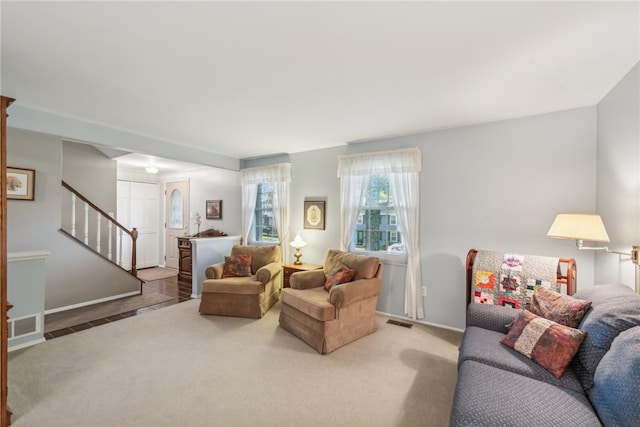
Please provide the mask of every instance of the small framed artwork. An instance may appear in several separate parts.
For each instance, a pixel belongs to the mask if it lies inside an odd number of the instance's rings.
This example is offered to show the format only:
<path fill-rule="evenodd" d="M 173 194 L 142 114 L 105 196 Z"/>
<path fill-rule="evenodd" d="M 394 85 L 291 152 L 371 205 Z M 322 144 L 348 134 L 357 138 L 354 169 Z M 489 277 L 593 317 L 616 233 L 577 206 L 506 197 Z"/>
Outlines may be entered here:
<path fill-rule="evenodd" d="M 7 199 L 20 200 L 27 200 L 34 201 L 35 177 L 35 170 L 9 167 L 7 167 Z"/>
<path fill-rule="evenodd" d="M 206 219 L 212 219 L 217 220 L 222 219 L 222 200 L 206 200 Z"/>
<path fill-rule="evenodd" d="M 312 201 L 304 201 L 304 229 L 312 229 L 325 230 L 325 201 Z"/>

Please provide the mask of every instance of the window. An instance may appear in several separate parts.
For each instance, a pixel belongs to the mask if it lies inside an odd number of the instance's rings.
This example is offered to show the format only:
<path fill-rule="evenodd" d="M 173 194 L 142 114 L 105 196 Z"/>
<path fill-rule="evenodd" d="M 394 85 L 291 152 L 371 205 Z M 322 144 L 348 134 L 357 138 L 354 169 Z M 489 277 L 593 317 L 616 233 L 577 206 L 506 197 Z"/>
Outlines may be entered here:
<path fill-rule="evenodd" d="M 338 176 L 340 180 L 341 223 L 340 246 L 341 250 L 362 251 L 375 251 L 382 260 L 382 251 L 386 250 L 387 263 L 399 254 L 406 259 L 405 298 L 405 312 L 411 319 L 424 319 L 424 304 L 422 294 L 418 227 L 419 217 L 419 174 L 421 170 L 421 151 L 416 147 L 379 152 L 352 154 L 338 157 Z M 359 214 L 363 214 L 363 224 L 357 225 Z M 398 242 L 391 243 L 392 231 L 396 232 L 395 237 Z M 391 218 L 392 214 L 397 215 L 396 219 Z"/>
<path fill-rule="evenodd" d="M 274 191 L 274 186 L 268 182 L 258 184 L 254 222 L 254 238 L 255 242 L 261 242 L 278 243 L 279 241 L 277 230 L 274 219 L 273 203 Z"/>
<path fill-rule="evenodd" d="M 183 200 L 182 193 L 177 189 L 172 191 L 170 198 L 171 202 L 171 209 L 169 223 L 169 228 L 183 228 Z"/>
<path fill-rule="evenodd" d="M 358 251 L 378 252 L 406 253 L 402 242 L 401 233 L 398 229 L 396 213 L 389 189 L 389 181 L 387 176 L 375 175 L 370 177 L 362 208 L 359 214 L 353 237 L 354 249 Z"/>

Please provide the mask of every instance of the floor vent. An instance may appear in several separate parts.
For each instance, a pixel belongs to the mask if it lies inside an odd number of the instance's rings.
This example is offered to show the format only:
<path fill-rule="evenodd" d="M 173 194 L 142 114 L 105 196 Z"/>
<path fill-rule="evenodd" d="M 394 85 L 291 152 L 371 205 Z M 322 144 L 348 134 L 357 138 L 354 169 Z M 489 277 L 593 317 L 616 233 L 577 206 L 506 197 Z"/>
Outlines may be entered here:
<path fill-rule="evenodd" d="M 38 333 L 40 328 L 38 326 L 40 318 L 40 314 L 36 313 L 36 314 L 14 319 L 8 319 L 8 339 L 18 338 L 22 336 L 29 335 L 34 333 Z"/>
<path fill-rule="evenodd" d="M 404 322 L 396 320 L 390 319 L 386 321 L 388 322 L 387 323 L 404 327 L 409 328 L 410 328 L 414 325 L 412 323 Z"/>

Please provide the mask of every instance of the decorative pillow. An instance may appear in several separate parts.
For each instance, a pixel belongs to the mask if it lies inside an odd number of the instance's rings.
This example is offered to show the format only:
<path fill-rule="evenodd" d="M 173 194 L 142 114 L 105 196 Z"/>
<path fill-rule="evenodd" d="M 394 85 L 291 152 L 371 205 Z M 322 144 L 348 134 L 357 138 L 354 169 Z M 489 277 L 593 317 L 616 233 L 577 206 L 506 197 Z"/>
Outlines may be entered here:
<path fill-rule="evenodd" d="M 225 262 L 223 268 L 223 278 L 232 277 L 247 277 L 251 276 L 251 270 L 252 256 L 249 254 L 242 255 L 225 256 Z"/>
<path fill-rule="evenodd" d="M 577 328 L 581 320 L 591 305 L 591 301 L 577 299 L 570 296 L 561 294 L 557 292 L 538 287 L 534 292 L 527 308 L 532 313 L 565 326 L 573 328 Z"/>
<path fill-rule="evenodd" d="M 349 282 L 353 279 L 354 275 L 354 271 L 346 266 L 340 262 L 338 262 L 327 276 L 324 288 L 328 293 L 333 286 Z"/>
<path fill-rule="evenodd" d="M 505 345 L 523 354 L 545 368 L 556 377 L 560 378 L 575 355 L 585 337 L 585 333 L 577 329 L 568 327 L 538 316 L 525 309 L 514 322 L 508 333 L 500 342 Z"/>

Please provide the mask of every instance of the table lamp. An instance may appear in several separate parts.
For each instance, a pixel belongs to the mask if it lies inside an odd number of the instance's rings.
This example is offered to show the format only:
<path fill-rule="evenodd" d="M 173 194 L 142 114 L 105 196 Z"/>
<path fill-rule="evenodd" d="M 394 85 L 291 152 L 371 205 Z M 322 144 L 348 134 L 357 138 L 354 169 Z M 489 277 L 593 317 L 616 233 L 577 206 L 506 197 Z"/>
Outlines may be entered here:
<path fill-rule="evenodd" d="M 294 255 L 296 259 L 297 260 L 293 263 L 296 265 L 301 265 L 302 263 L 300 260 L 302 254 L 300 251 L 300 249 L 306 246 L 306 242 L 304 242 L 301 238 L 299 233 L 298 232 L 295 238 L 290 244 L 296 251 Z"/>

